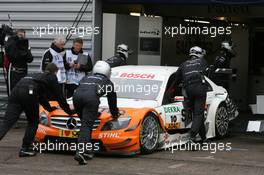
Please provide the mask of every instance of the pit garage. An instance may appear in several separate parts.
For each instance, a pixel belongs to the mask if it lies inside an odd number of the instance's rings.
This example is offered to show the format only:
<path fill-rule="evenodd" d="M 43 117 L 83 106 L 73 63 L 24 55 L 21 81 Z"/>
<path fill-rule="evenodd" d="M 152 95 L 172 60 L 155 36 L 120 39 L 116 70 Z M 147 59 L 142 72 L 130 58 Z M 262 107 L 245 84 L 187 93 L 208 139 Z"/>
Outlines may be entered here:
<path fill-rule="evenodd" d="M 134 52 L 127 61 L 131 64 L 168 65 L 178 66 L 185 60 L 188 50 L 191 46 L 198 45 L 204 48 L 207 52 L 206 59 L 209 64 L 213 64 L 215 58 L 219 53 L 220 43 L 224 40 L 232 40 L 235 44 L 236 57 L 232 59 L 231 63 L 232 67 L 235 71 L 236 77 L 230 80 L 230 92 L 238 105 L 240 110 L 245 111 L 249 110 L 249 104 L 256 104 L 257 99 L 257 95 L 264 94 L 263 63 L 262 55 L 263 41 L 263 30 L 264 6 L 260 5 L 253 1 L 245 1 L 241 2 L 235 1 L 220 1 L 217 3 L 206 4 L 210 1 L 136 1 L 128 1 L 106 0 L 103 4 L 103 15 L 102 58 L 107 58 L 114 54 L 115 47 L 119 43 L 127 43 Z M 253 105 L 254 111 L 257 107 Z M 262 103 L 260 99 L 259 97 L 259 103 Z M 114 45 L 109 43 L 116 43 Z"/>
<path fill-rule="evenodd" d="M 78 166 L 74 160 L 72 152 L 46 151 L 34 157 L 26 159 L 18 158 L 17 152 L 25 129 L 25 121 L 20 122 L 0 143 L 0 169 L 3 174 L 94 174 L 151 174 L 155 175 L 162 174 L 174 175 L 175 173 L 200 175 L 205 174 L 257 174 L 264 175 L 263 154 L 263 136 L 255 133 L 246 133 L 248 120 L 263 120 L 264 108 L 264 63 L 262 51 L 264 47 L 264 1 L 258 0 L 201 0 L 197 1 L 191 0 L 94 0 L 89 2 L 83 17 L 79 22 L 79 26 L 99 27 L 100 31 L 97 35 L 84 36 L 84 49 L 92 55 L 93 63 L 98 60 L 104 60 L 114 55 L 117 45 L 121 43 L 127 44 L 133 52 L 129 57 L 128 65 L 142 65 L 143 73 L 131 66 L 120 75 L 123 81 L 140 77 L 142 82 L 155 77 L 150 69 L 145 68 L 144 65 L 161 66 L 179 66 L 187 57 L 189 48 L 194 45 L 199 45 L 207 51 L 206 59 L 209 64 L 213 64 L 215 57 L 219 54 L 220 44 L 223 40 L 232 40 L 235 44 L 236 57 L 232 59 L 231 66 L 233 70 L 230 80 L 230 96 L 235 102 L 239 109 L 239 116 L 230 125 L 228 136 L 220 139 L 211 138 L 208 149 L 196 151 L 181 150 L 178 145 L 161 150 L 156 151 L 151 154 L 143 154 L 132 156 L 109 155 L 101 154 L 95 156 L 94 160 L 90 161 L 87 166 Z M 84 3 L 89 1 L 77 0 L 0 0 L 0 23 L 10 24 L 10 19 L 7 15 L 9 12 L 14 27 L 25 28 L 32 47 L 32 52 L 35 57 L 34 62 L 29 65 L 30 72 L 38 72 L 42 54 L 49 46 L 55 35 L 47 35 L 40 37 L 33 34 L 33 27 L 50 24 L 72 26 Z M 0 104 L 6 100 L 6 92 L 3 71 L 0 71 Z M 110 133 L 103 131 L 97 137 L 109 140 L 116 137 L 120 139 L 120 133 L 114 131 Z M 258 122 L 252 122 L 249 127 L 261 129 L 264 125 Z M 180 113 L 179 108 L 166 107 L 161 110 Z M 143 112 L 131 110 L 128 117 L 141 114 Z M 139 100 L 133 100 L 132 107 L 141 107 Z M 44 135 L 48 133 L 44 126 L 39 132 Z M 65 47 L 70 49 L 72 38 L 71 37 Z M 170 134 L 164 134 L 162 139 L 167 140 Z M 71 132 L 67 130 L 61 130 L 64 135 Z M 67 135 L 69 139 L 74 139 L 71 135 Z M 1 118 L 5 109 L 3 108 L 0 117 Z M 128 101 L 121 104 L 126 106 Z M 164 76 L 169 78 L 169 73 Z M 154 73 L 159 73 L 162 69 Z"/>

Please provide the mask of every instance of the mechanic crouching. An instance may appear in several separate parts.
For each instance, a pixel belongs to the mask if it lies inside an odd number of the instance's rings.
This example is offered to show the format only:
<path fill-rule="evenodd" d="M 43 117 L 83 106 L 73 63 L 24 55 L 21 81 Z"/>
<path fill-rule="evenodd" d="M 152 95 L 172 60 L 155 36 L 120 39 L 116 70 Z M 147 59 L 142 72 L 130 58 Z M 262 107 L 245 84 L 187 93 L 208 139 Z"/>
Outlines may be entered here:
<path fill-rule="evenodd" d="M 183 81 L 183 86 L 186 92 L 188 103 L 186 104 L 192 114 L 193 118 L 190 133 L 190 137 L 189 144 L 194 143 L 196 136 L 198 132 L 203 142 L 206 138 L 206 132 L 204 124 L 204 115 L 205 105 L 206 101 L 207 87 L 204 76 L 207 68 L 207 64 L 204 58 L 205 52 L 201 47 L 195 46 L 190 49 L 189 55 L 190 59 L 184 62 L 179 68 L 176 73 L 177 80 Z"/>
<path fill-rule="evenodd" d="M 22 157 L 30 156 L 34 156 L 37 154 L 33 149 L 32 144 L 34 140 L 35 135 L 38 128 L 39 120 L 39 103 L 48 111 L 50 112 L 58 108 L 55 107 L 51 107 L 46 97 L 46 93 L 49 91 L 56 99 L 59 103 L 63 110 L 70 115 L 74 114 L 67 103 L 61 92 L 56 75 L 58 69 L 56 65 L 51 63 L 46 66 L 44 73 L 40 73 L 28 75 L 20 80 L 14 88 L 8 100 L 8 104 L 6 112 L 3 118 L 3 121 L 0 125 L 0 141 L 12 127 L 19 118 L 20 114 L 24 111 L 26 115 L 27 121 L 27 126 L 23 140 L 22 148 L 20 149 L 19 156 Z"/>
<path fill-rule="evenodd" d="M 86 165 L 88 160 L 93 158 L 93 150 L 87 150 L 87 144 L 91 144 L 91 134 L 93 127 L 93 125 L 98 116 L 98 110 L 100 102 L 99 98 L 103 96 L 107 96 L 108 102 L 113 119 L 117 119 L 119 116 L 119 111 L 117 107 L 117 97 L 114 91 L 114 86 L 109 78 L 111 73 L 111 69 L 108 63 L 101 61 L 97 61 L 94 66 L 92 75 L 88 75 L 84 77 L 81 81 L 79 86 L 76 90 L 73 96 L 73 100 L 74 108 L 81 120 L 81 126 L 78 139 L 78 145 L 83 145 L 85 149 L 77 150 L 74 159 L 79 162 L 80 165 Z"/>

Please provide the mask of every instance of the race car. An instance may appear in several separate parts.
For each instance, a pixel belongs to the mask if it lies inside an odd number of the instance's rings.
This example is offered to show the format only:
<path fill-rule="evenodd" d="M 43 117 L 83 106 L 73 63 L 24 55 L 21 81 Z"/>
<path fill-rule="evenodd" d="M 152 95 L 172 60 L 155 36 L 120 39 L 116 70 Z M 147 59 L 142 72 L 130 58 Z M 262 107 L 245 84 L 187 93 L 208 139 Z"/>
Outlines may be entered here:
<path fill-rule="evenodd" d="M 108 108 L 107 97 L 100 98 L 101 103 L 98 113 L 98 118 L 93 126 L 92 141 L 100 143 L 100 151 L 109 153 L 113 153 L 129 155 L 140 153 L 150 153 L 156 150 L 169 147 L 179 143 L 185 143 L 189 138 L 188 132 L 191 126 L 192 118 L 184 108 L 184 98 L 182 94 L 182 88 L 176 85 L 177 80 L 174 73 L 177 71 L 178 67 L 158 66 L 127 66 L 116 67 L 112 69 L 111 78 L 114 84 L 118 99 L 117 102 L 121 115 L 117 120 L 113 120 Z M 233 120 L 238 114 L 237 110 L 230 107 L 230 101 L 227 91 L 222 87 L 216 85 L 209 79 L 205 76 L 207 87 L 207 98 L 205 108 L 205 123 L 207 134 L 207 138 L 219 137 L 223 137 L 227 135 L 230 120 Z M 40 106 L 40 122 L 35 139 L 40 142 L 45 142 L 48 140 L 65 140 L 76 141 L 81 124 L 80 119 L 77 115 L 72 116 L 68 116 L 63 110 L 59 109 L 49 113 Z M 53 106 L 58 106 L 58 103 L 53 101 L 49 103 Z M 72 99 L 68 102 L 72 105 Z"/>

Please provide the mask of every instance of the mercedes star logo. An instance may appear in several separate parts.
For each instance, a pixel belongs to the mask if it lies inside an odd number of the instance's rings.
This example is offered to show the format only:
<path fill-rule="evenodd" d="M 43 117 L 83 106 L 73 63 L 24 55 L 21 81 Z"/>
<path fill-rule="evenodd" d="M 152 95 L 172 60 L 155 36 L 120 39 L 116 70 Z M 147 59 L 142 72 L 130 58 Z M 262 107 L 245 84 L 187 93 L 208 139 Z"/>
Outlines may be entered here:
<path fill-rule="evenodd" d="M 71 118 L 69 118 L 66 124 L 66 127 L 71 130 L 76 128 L 77 127 L 77 123 L 76 118 L 75 120 L 72 116 Z"/>

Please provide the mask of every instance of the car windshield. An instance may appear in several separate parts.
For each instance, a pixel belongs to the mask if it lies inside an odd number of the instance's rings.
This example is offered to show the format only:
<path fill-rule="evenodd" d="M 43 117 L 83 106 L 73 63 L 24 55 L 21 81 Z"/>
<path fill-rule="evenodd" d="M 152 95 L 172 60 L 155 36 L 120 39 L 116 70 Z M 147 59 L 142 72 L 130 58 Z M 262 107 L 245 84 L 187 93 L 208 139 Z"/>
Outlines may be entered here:
<path fill-rule="evenodd" d="M 133 79 L 115 78 L 111 78 L 111 79 L 114 84 L 116 93 L 118 98 L 138 99 L 149 100 L 156 100 L 159 94 L 161 88 L 162 82 L 163 81 L 157 80 L 153 80 L 137 79 Z"/>

